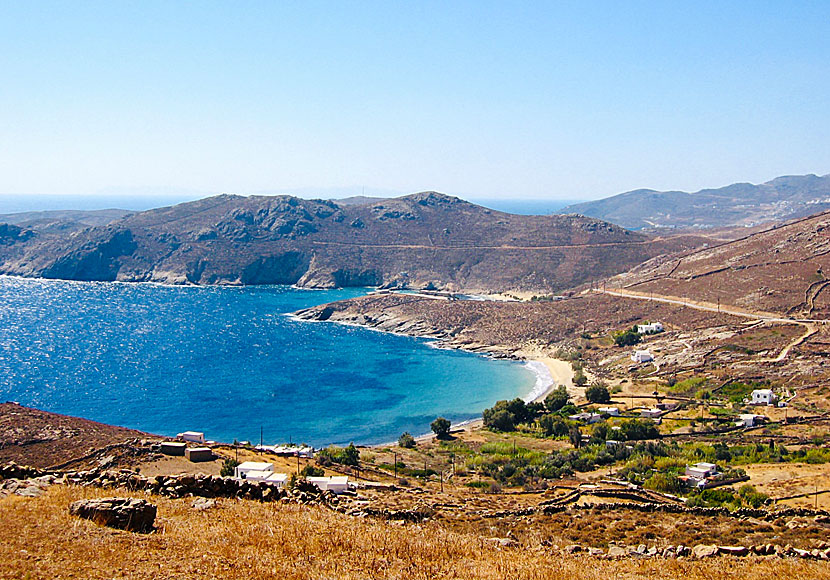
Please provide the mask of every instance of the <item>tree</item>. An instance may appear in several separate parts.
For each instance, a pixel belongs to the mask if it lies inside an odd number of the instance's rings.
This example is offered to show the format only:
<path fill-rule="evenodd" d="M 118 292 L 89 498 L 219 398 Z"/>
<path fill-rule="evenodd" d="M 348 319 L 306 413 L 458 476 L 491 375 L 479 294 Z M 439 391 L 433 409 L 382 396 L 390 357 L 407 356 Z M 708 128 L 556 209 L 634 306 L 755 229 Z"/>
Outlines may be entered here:
<path fill-rule="evenodd" d="M 633 346 L 641 341 L 641 335 L 632 329 L 629 330 L 620 331 L 613 334 L 613 339 L 616 345 L 620 347 Z"/>
<path fill-rule="evenodd" d="M 355 466 L 359 464 L 359 460 L 360 456 L 359 452 L 356 448 L 353 443 L 350 443 L 348 447 L 344 449 L 343 454 L 343 464 Z"/>
<path fill-rule="evenodd" d="M 226 477 L 233 476 L 235 472 L 235 468 L 239 465 L 239 462 L 232 458 L 228 458 L 223 461 L 222 466 L 220 470 L 220 475 Z"/>
<path fill-rule="evenodd" d="M 306 464 L 303 468 L 299 474 L 305 477 L 321 477 L 325 475 L 325 473 L 323 469 L 314 466 L 310 464 Z"/>
<path fill-rule="evenodd" d="M 436 435 L 439 439 L 443 439 L 448 437 L 449 435 L 451 424 L 449 420 L 442 417 L 438 417 L 431 423 L 430 428 Z"/>
<path fill-rule="evenodd" d="M 606 386 L 599 384 L 594 384 L 586 389 L 585 395 L 589 402 L 594 403 L 608 403 L 611 399 L 610 394 Z"/>
<path fill-rule="evenodd" d="M 582 435 L 580 430 L 578 426 L 575 425 L 570 428 L 569 437 L 571 443 L 573 447 L 577 449 L 581 447 L 582 441 Z"/>
<path fill-rule="evenodd" d="M 548 437 L 553 436 L 557 437 L 567 435 L 569 432 L 569 427 L 565 420 L 560 415 L 546 414 L 539 418 L 539 425 L 543 433 Z"/>
<path fill-rule="evenodd" d="M 564 385 L 560 385 L 545 398 L 544 403 L 548 411 L 552 413 L 558 411 L 569 402 L 569 397 L 566 389 Z"/>
<path fill-rule="evenodd" d="M 516 422 L 515 420 L 515 416 L 504 408 L 493 407 L 485 410 L 483 413 L 483 422 L 485 427 L 498 431 L 514 431 Z"/>
<path fill-rule="evenodd" d="M 578 386 L 584 386 L 587 382 L 587 378 L 581 370 L 578 370 L 575 374 L 573 379 L 573 383 Z"/>
<path fill-rule="evenodd" d="M 413 436 L 409 432 L 405 432 L 398 438 L 398 446 L 405 448 L 413 448 L 416 446 L 416 442 Z"/>

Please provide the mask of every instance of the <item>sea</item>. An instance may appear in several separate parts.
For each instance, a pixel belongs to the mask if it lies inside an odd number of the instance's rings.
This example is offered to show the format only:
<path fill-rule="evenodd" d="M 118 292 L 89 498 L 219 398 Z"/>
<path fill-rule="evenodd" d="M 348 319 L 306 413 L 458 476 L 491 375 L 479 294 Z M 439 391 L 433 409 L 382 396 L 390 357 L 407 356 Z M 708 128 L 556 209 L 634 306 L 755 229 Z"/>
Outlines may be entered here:
<path fill-rule="evenodd" d="M 208 287 L 42 280 L 0 276 L 0 400 L 168 436 L 187 430 L 204 431 L 207 439 L 224 442 L 305 443 L 319 447 L 331 444 L 377 444 L 395 441 L 404 430 L 416 435 L 429 432 L 429 422 L 442 415 L 457 424 L 480 417 L 483 410 L 501 399 L 529 398 L 547 388 L 551 381 L 541 364 L 492 359 L 476 354 L 439 348 L 431 341 L 334 323 L 301 321 L 290 315 L 299 309 L 365 294 L 368 289 L 308 290 L 286 286 Z"/>

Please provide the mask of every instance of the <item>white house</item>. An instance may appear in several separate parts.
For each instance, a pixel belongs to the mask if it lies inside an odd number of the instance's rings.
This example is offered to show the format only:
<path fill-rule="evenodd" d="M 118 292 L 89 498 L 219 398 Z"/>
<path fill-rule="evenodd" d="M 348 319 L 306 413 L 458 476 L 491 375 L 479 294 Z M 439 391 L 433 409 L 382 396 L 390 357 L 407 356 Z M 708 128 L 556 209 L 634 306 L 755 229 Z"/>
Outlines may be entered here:
<path fill-rule="evenodd" d="M 736 422 L 736 426 L 747 428 L 756 426 L 762 422 L 767 418 L 762 415 L 750 414 L 741 414 Z"/>
<path fill-rule="evenodd" d="M 751 404 L 755 405 L 759 404 L 766 405 L 774 404 L 777 400 L 776 396 L 771 389 L 757 389 L 752 391 L 751 396 Z"/>
<path fill-rule="evenodd" d="M 205 437 L 203 432 L 187 431 L 182 433 L 177 434 L 177 439 L 184 441 L 186 441 L 205 444 Z"/>
<path fill-rule="evenodd" d="M 618 408 L 614 407 L 605 407 L 601 408 L 598 408 L 597 411 L 600 414 L 606 414 L 610 416 L 620 416 L 620 412 Z"/>
<path fill-rule="evenodd" d="M 314 454 L 314 449 L 305 445 L 300 446 L 294 445 L 281 445 L 277 446 L 273 445 L 256 445 L 255 449 L 259 451 L 265 451 L 273 453 L 280 456 L 297 456 L 305 458 L 313 458 Z"/>
<path fill-rule="evenodd" d="M 640 415 L 643 418 L 657 418 L 661 416 L 663 412 L 662 410 L 655 408 L 647 408 L 641 410 Z"/>
<path fill-rule="evenodd" d="M 600 421 L 602 418 L 599 413 L 592 413 L 584 412 L 578 414 L 572 415 L 567 418 L 571 419 L 569 420 L 582 422 L 590 424 Z"/>
<path fill-rule="evenodd" d="M 651 354 L 648 350 L 636 350 L 631 356 L 631 360 L 635 362 L 640 363 L 648 362 L 653 360 L 653 356 Z"/>
<path fill-rule="evenodd" d="M 653 334 L 661 332 L 664 330 L 662 323 L 658 322 L 643 324 L 637 324 L 637 332 L 640 334 Z"/>
<path fill-rule="evenodd" d="M 718 475 L 717 468 L 715 464 L 701 462 L 691 466 L 687 466 L 685 470 L 685 475 L 690 478 L 700 481 L 704 481 L 707 479 Z"/>
<path fill-rule="evenodd" d="M 348 490 L 348 476 L 331 476 L 329 477 L 307 477 L 306 480 L 315 485 L 322 491 L 331 491 L 337 494 L 342 493 Z"/>
<path fill-rule="evenodd" d="M 254 481 L 265 481 L 273 472 L 273 464 L 264 462 L 244 462 L 235 467 L 234 477 L 238 479 L 244 479 Z"/>
<path fill-rule="evenodd" d="M 264 481 L 268 483 L 274 484 L 281 488 L 285 487 L 286 482 L 288 478 L 288 474 L 284 473 L 277 473 L 271 472 Z"/>

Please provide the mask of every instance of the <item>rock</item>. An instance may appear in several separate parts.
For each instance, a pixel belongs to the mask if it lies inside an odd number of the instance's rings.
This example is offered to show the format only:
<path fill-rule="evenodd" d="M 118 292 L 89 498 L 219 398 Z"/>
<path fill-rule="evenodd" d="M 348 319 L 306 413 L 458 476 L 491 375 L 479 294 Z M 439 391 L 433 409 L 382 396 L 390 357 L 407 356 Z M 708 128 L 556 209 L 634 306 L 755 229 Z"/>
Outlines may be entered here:
<path fill-rule="evenodd" d="M 718 546 L 718 553 L 725 555 L 730 555 L 742 557 L 748 555 L 749 549 L 745 547 L 741 546 Z"/>
<path fill-rule="evenodd" d="M 718 545 L 706 545 L 700 544 L 692 548 L 692 553 L 695 558 L 706 558 L 716 556 L 718 553 Z"/>
<path fill-rule="evenodd" d="M 681 544 L 677 546 L 676 551 L 676 555 L 679 557 L 690 556 L 691 552 L 690 548 Z"/>
<path fill-rule="evenodd" d="M 589 547 L 588 549 L 588 553 L 593 556 L 601 556 L 604 554 L 604 550 L 600 548 L 593 547 Z"/>
<path fill-rule="evenodd" d="M 567 545 L 564 549 L 566 553 L 572 554 L 581 552 L 583 550 L 581 545 L 576 544 L 572 544 L 571 545 Z"/>
<path fill-rule="evenodd" d="M 74 501 L 69 508 L 71 514 L 94 521 L 99 524 L 135 532 L 148 532 L 153 530 L 153 526 L 157 511 L 157 507 L 143 499 L 110 497 L 106 498 Z"/>
<path fill-rule="evenodd" d="M 625 557 L 627 555 L 627 551 L 623 548 L 619 546 L 610 546 L 607 552 L 607 557 L 610 558 L 616 559 Z"/>
<path fill-rule="evenodd" d="M 646 553 L 649 556 L 655 556 L 658 554 L 658 550 L 657 547 L 653 546 L 649 548 Z"/>
<path fill-rule="evenodd" d="M 198 511 L 202 511 L 210 509 L 216 507 L 216 500 L 202 497 L 197 499 L 191 504 L 194 509 Z"/>

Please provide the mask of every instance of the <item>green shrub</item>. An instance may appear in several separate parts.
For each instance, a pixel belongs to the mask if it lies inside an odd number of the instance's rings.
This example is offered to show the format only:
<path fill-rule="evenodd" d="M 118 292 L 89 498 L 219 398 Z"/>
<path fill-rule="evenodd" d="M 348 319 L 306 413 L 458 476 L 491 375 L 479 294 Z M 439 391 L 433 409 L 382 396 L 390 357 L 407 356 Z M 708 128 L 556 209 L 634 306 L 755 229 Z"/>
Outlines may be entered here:
<path fill-rule="evenodd" d="M 605 385 L 600 384 L 596 384 L 587 388 L 585 395 L 589 402 L 594 403 L 608 403 L 611 399 L 608 389 Z"/>
<path fill-rule="evenodd" d="M 415 439 L 409 432 L 405 432 L 401 434 L 398 440 L 398 445 L 403 448 L 413 448 L 417 445 Z"/>
<path fill-rule="evenodd" d="M 306 464 L 299 474 L 304 477 L 321 477 L 325 475 L 323 468 L 316 467 L 310 464 Z"/>
<path fill-rule="evenodd" d="M 325 466 L 334 463 L 355 466 L 359 464 L 359 452 L 352 442 L 348 447 L 344 448 L 333 446 L 320 450 L 317 454 L 317 462 L 321 465 Z"/>
<path fill-rule="evenodd" d="M 443 439 L 448 438 L 451 426 L 451 422 L 447 419 L 443 417 L 438 417 L 431 423 L 430 427 L 431 429 L 439 439 Z"/>
<path fill-rule="evenodd" d="M 632 329 L 613 333 L 612 337 L 616 345 L 620 347 L 632 346 L 641 342 L 641 335 Z"/>
<path fill-rule="evenodd" d="M 226 477 L 234 476 L 235 469 L 240 463 L 234 459 L 230 458 L 226 458 L 223 462 L 220 471 L 220 475 Z"/>
<path fill-rule="evenodd" d="M 569 396 L 564 385 L 560 385 L 545 398 L 544 403 L 547 410 L 552 413 L 557 412 L 569 402 Z"/>

